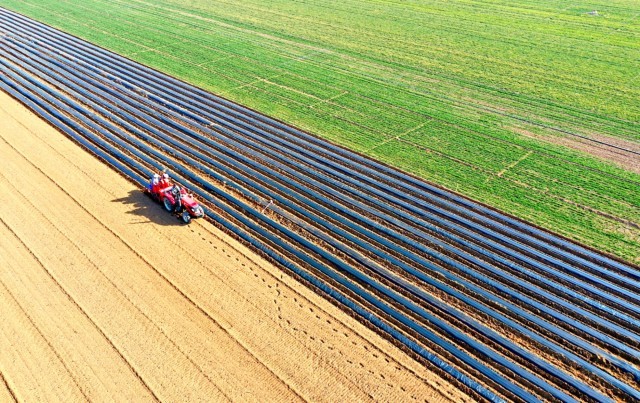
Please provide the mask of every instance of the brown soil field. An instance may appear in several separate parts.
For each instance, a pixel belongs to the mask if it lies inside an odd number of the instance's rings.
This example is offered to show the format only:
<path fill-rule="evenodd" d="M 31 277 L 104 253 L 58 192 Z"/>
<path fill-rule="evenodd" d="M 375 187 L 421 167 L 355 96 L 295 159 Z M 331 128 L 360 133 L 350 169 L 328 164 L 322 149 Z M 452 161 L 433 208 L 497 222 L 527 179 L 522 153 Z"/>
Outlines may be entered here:
<path fill-rule="evenodd" d="M 578 150 L 599 158 L 613 163 L 624 169 L 640 174 L 640 162 L 636 155 L 613 147 L 617 147 L 637 153 L 640 152 L 640 144 L 632 141 L 618 138 L 591 133 L 589 138 L 606 144 L 601 144 L 578 137 L 562 136 L 547 136 L 534 133 L 526 129 L 518 127 L 511 127 L 510 129 L 521 135 L 543 141 L 548 142 Z"/>
<path fill-rule="evenodd" d="M 142 194 L 139 189 L 4 93 L 0 93 L 0 319 L 0 400 L 75 401 L 87 400 L 240 401 L 470 401 L 469 397 L 438 375 L 288 275 L 206 221 L 198 220 L 185 227 Z"/>

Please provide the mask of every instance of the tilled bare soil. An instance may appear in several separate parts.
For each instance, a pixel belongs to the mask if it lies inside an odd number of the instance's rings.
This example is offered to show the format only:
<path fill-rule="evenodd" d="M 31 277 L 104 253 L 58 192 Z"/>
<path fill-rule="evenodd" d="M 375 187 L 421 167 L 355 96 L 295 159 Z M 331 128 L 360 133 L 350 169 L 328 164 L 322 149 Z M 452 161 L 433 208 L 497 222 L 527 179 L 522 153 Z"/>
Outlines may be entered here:
<path fill-rule="evenodd" d="M 0 401 L 23 400 L 71 401 L 78 400 L 216 400 L 290 401 L 297 400 L 340 401 L 370 400 L 399 401 L 468 401 L 462 392 L 329 303 L 204 220 L 185 227 L 140 193 L 139 189 L 87 153 L 4 93 L 0 93 L 0 315 Z"/>

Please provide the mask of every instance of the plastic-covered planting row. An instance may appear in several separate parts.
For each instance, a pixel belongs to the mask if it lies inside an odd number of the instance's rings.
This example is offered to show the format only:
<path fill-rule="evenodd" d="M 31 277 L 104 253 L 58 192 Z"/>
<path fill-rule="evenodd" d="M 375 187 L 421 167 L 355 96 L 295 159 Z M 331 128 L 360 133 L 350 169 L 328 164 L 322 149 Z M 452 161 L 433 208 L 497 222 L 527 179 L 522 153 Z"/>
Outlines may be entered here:
<path fill-rule="evenodd" d="M 598 271 L 603 269 L 599 262 L 623 272 L 627 275 L 636 278 L 640 278 L 640 272 L 635 268 L 541 230 L 530 225 L 436 187 L 372 160 L 326 142 L 270 118 L 146 67 L 90 44 L 14 13 L 0 9 L 0 14 L 45 36 L 49 36 L 60 43 L 75 46 L 74 52 L 83 52 L 91 58 L 99 57 L 102 69 L 117 68 L 121 77 L 135 80 L 137 86 L 152 88 L 158 93 L 169 95 L 172 103 L 179 105 L 190 105 L 191 109 L 200 108 L 241 125 L 255 129 L 262 129 L 280 136 L 293 144 L 300 144 L 312 151 L 328 154 L 348 168 L 355 168 L 370 175 L 376 183 L 380 183 L 380 179 L 419 195 L 418 203 L 424 199 L 444 206 L 453 212 L 465 208 L 459 212 L 473 219 L 482 221 L 502 232 L 544 251 Z"/>

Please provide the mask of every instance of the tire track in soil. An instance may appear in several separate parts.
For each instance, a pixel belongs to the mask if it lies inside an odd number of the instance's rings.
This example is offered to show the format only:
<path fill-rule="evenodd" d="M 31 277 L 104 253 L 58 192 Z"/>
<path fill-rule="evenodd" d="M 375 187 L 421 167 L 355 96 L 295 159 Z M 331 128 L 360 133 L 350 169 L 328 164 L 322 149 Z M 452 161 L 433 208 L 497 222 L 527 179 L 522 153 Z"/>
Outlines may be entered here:
<path fill-rule="evenodd" d="M 18 300 L 15 295 L 13 295 L 5 283 L 0 279 L 0 285 L 7 294 L 7 297 L 11 299 L 16 306 L 26 318 L 37 333 L 46 343 L 49 348 L 61 364 L 64 369 L 68 374 L 73 383 L 78 389 L 84 400 L 88 401 L 89 398 L 77 377 L 69 367 L 66 361 L 54 347 L 51 342 L 37 325 L 33 318 L 29 314 Z"/>
<path fill-rule="evenodd" d="M 50 323 L 47 339 L 56 339 L 64 353 L 71 356 L 71 363 L 84 381 L 82 385 L 88 385 L 92 381 L 100 384 L 104 390 L 95 390 L 96 394 L 102 392 L 101 396 L 87 393 L 92 399 L 117 395 L 123 397 L 141 400 L 146 393 L 154 400 L 158 401 L 157 397 L 109 338 L 58 282 L 42 262 L 0 217 L 0 229 L 4 229 L 3 242 L 9 246 L 3 249 L 3 256 L 8 256 L 3 265 L 6 273 L 0 272 L 0 281 L 4 281 L 5 287 L 9 280 L 13 282 L 11 289 L 30 293 L 20 298 L 24 303 L 33 305 L 30 310 L 33 316 L 40 315 L 40 322 L 52 319 L 44 308 L 55 301 L 58 307 L 59 316 L 70 316 L 66 318 L 56 318 L 55 323 Z M 117 375 L 123 379 L 127 367 L 134 379 L 127 378 L 108 387 L 103 381 L 112 381 Z M 120 368 L 118 360 L 105 359 L 111 353 L 117 354 L 126 368 Z M 85 323 L 77 323 L 84 321 L 72 317 L 73 310 L 82 315 Z M 80 355 L 78 345 L 84 343 L 85 353 Z M 47 289 L 46 282 L 53 283 L 55 291 Z M 26 273 L 27 269 L 33 272 L 34 265 L 40 273 Z M 98 346 L 104 340 L 109 347 Z M 95 333 L 86 328 L 92 328 L 100 334 L 96 337 Z M 140 387 L 134 387 L 135 379 L 139 382 Z M 34 306 L 33 301 L 43 299 Z M 61 306 L 66 302 L 72 306 Z M 8 245 L 13 240 L 13 245 Z M 94 376 L 93 380 L 87 379 Z"/>
<path fill-rule="evenodd" d="M 0 282 L 0 315 L 4 323 L 0 327 L 0 365 L 6 385 L 12 384 L 11 395 L 16 396 L 17 401 L 24 400 L 23 391 L 31 398 L 42 401 L 86 401 L 86 397 L 60 358 L 30 319 L 4 284 Z"/>
<path fill-rule="evenodd" d="M 296 333 L 303 333 L 305 338 L 305 345 L 312 344 L 320 345 L 327 350 L 334 351 L 341 356 L 340 368 L 350 365 L 366 368 L 362 362 L 354 362 L 345 357 L 345 347 L 362 347 L 362 354 L 369 354 L 380 361 L 384 360 L 386 364 L 395 367 L 396 371 L 407 371 L 413 375 L 419 377 L 415 371 L 404 364 L 387 355 L 383 348 L 372 343 L 365 337 L 360 335 L 354 327 L 349 327 L 350 333 L 341 333 L 332 325 L 332 321 L 349 326 L 327 310 L 320 307 L 316 308 L 318 312 L 311 321 L 292 323 L 291 315 L 283 312 L 282 301 L 288 298 L 293 299 L 296 304 L 295 308 L 304 309 L 306 304 L 313 302 L 305 296 L 297 295 L 294 289 L 282 282 L 283 278 L 282 273 L 279 277 L 272 273 L 265 271 L 264 275 L 275 282 L 267 286 L 275 291 L 273 302 L 277 307 L 277 318 L 272 315 L 271 319 L 284 331 L 292 335 Z M 330 330 L 345 338 L 343 343 L 331 344 L 320 337 L 312 336 L 320 328 Z M 248 269 L 253 273 L 259 263 L 245 255 L 246 260 L 249 264 Z M 378 375 L 390 389 L 395 386 L 380 372 Z M 439 382 L 434 383 L 426 378 L 421 378 L 421 381 L 426 382 L 437 388 L 443 385 Z M 274 311 L 265 310 L 256 304 L 252 304 L 255 308 L 268 315 Z M 205 225 L 200 228 L 215 236 Z M 270 281 L 253 274 L 264 283 Z M 330 319 L 322 319 L 318 314 L 327 315 Z M 359 342 L 348 339 L 353 335 Z M 247 267 L 246 263 L 241 263 L 242 267 Z M 250 299 L 245 300 L 251 304 Z M 313 313 L 313 308 L 308 309 Z M 443 397 L 448 397 L 443 392 Z M 412 395 L 413 400 L 417 398 Z M 228 242 L 227 246 L 232 247 Z M 284 287 L 279 288 L 283 283 Z M 369 373 L 373 372 L 368 368 Z"/>
<path fill-rule="evenodd" d="M 13 391 L 9 385 L 1 372 L 0 373 L 0 401 L 9 403 L 13 402 L 17 402 L 17 399 Z"/>

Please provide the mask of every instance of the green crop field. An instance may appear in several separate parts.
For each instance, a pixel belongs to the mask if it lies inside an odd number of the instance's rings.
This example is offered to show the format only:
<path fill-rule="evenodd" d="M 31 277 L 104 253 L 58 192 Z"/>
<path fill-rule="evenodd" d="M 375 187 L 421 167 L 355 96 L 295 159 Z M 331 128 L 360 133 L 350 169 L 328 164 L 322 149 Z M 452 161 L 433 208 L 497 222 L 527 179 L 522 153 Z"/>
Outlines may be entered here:
<path fill-rule="evenodd" d="M 640 5 L 637 0 L 562 1 L 558 0 L 427 0 L 423 1 L 287 0 L 0 0 L 0 6 L 12 9 L 348 147 L 364 153 L 517 216 L 636 263 L 640 262 L 640 133 Z M 616 144 L 635 153 L 598 145 L 576 135 Z"/>

